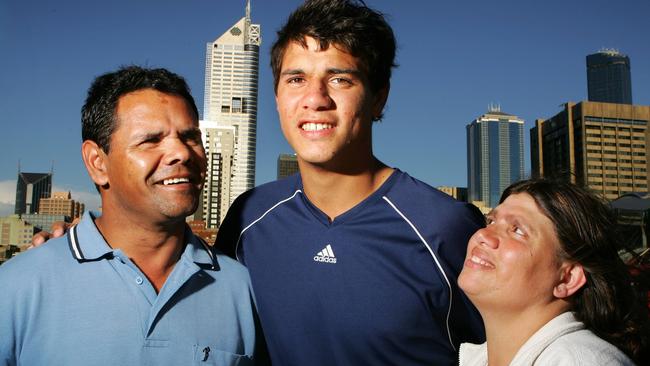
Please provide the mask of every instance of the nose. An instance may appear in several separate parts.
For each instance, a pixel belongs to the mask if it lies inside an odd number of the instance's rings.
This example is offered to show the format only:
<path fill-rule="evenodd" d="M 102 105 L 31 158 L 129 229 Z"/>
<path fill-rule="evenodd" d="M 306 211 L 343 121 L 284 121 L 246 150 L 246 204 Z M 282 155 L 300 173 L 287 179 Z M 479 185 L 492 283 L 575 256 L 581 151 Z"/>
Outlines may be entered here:
<path fill-rule="evenodd" d="M 176 137 L 168 139 L 166 146 L 166 153 L 164 158 L 164 162 L 166 165 L 183 164 L 189 161 L 193 155 L 193 151 L 191 147 L 184 141 L 180 138 Z"/>
<path fill-rule="evenodd" d="M 327 87 L 324 82 L 312 82 L 307 85 L 306 93 L 303 100 L 303 109 L 322 110 L 326 110 L 331 108 L 333 104 L 333 100 L 330 96 L 329 91 Z"/>
<path fill-rule="evenodd" d="M 477 241 L 481 245 L 483 245 L 488 247 L 494 249 L 498 248 L 499 244 L 499 239 L 497 234 L 495 231 L 493 226 L 489 226 L 484 228 L 479 229 L 473 236 L 473 240 Z"/>

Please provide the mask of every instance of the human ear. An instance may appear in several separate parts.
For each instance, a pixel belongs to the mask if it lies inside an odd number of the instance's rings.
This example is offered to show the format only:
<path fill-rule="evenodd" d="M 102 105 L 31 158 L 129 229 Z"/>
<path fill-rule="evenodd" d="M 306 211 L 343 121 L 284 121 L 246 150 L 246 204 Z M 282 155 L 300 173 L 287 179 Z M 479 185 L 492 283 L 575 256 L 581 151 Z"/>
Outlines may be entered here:
<path fill-rule="evenodd" d="M 558 298 L 566 298 L 572 295 L 580 289 L 586 282 L 586 277 L 582 265 L 578 263 L 565 263 L 561 268 L 561 273 L 560 282 L 553 288 L 553 295 Z"/>
<path fill-rule="evenodd" d="M 89 174 L 94 183 L 99 186 L 104 186 L 110 182 L 108 180 L 106 155 L 103 150 L 93 141 L 89 140 L 85 140 L 82 145 L 82 158 Z"/>
<path fill-rule="evenodd" d="M 390 84 L 388 84 L 379 90 L 375 95 L 372 110 L 372 116 L 373 120 L 378 120 L 382 114 L 385 105 L 387 100 L 390 88 Z"/>

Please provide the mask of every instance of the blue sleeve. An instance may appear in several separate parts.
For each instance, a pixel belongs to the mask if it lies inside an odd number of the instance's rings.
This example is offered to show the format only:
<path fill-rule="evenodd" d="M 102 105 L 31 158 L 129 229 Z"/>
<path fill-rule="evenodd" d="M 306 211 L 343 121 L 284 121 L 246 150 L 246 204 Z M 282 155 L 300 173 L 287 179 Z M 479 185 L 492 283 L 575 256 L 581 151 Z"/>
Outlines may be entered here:
<path fill-rule="evenodd" d="M 447 268 L 453 275 L 452 294 L 454 300 L 450 316 L 450 324 L 452 332 L 452 338 L 457 349 L 462 342 L 480 343 L 484 342 L 485 338 L 483 322 L 477 310 L 458 286 L 457 280 L 465 260 L 467 244 L 472 235 L 479 229 L 484 226 L 484 217 L 476 207 L 470 204 L 463 204 L 463 208 L 457 215 L 453 215 L 454 220 L 447 223 L 447 244 L 440 246 L 440 253 Z"/>
<path fill-rule="evenodd" d="M 17 294 L 15 290 L 20 287 L 18 274 L 15 274 L 14 268 L 13 258 L 0 267 L 0 288 L 2 292 L 0 296 L 0 366 L 11 365 L 16 365 L 17 361 L 17 329 L 19 321 L 16 311 L 19 294 Z"/>
<path fill-rule="evenodd" d="M 237 241 L 239 240 L 239 235 L 243 229 L 242 224 L 243 216 L 242 208 L 246 193 L 244 193 L 235 200 L 228 210 L 226 216 L 218 229 L 217 236 L 214 247 L 222 252 L 232 258 L 236 258 Z"/>

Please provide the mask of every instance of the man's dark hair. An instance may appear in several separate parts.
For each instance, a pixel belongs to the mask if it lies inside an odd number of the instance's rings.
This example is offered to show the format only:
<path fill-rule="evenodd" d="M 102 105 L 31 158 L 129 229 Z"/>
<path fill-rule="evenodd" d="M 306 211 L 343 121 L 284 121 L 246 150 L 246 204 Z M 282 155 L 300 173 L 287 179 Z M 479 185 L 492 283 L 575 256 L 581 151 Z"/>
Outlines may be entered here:
<path fill-rule="evenodd" d="M 334 45 L 360 59 L 367 75 L 372 92 L 376 92 L 389 85 L 392 67 L 396 66 L 394 62 L 396 49 L 396 41 L 392 30 L 386 21 L 383 14 L 366 6 L 363 1 L 347 0 L 308 0 L 292 13 L 285 24 L 277 33 L 277 39 L 271 49 L 271 65 L 274 77 L 274 84 L 276 93 L 284 54 L 290 43 L 296 42 L 306 48 L 305 37 L 311 37 L 318 41 L 321 49 L 325 50 L 330 46 Z"/>
<path fill-rule="evenodd" d="M 81 111 L 82 119 L 82 141 L 90 140 L 95 142 L 105 153 L 109 153 L 111 136 L 116 128 L 117 122 L 115 114 L 119 98 L 128 93 L 144 89 L 153 89 L 164 93 L 182 97 L 198 119 L 198 111 L 188 85 L 182 77 L 163 68 L 152 69 L 135 66 L 125 66 L 114 72 L 103 74 L 95 79 L 89 89 L 87 97 Z"/>

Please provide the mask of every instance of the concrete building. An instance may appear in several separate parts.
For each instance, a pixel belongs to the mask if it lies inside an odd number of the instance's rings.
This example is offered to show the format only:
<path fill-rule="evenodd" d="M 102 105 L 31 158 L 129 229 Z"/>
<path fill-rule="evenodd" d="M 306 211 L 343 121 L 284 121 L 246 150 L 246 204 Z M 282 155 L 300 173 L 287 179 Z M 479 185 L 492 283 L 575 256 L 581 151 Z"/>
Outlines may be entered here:
<path fill-rule="evenodd" d="M 15 245 L 1 245 L 0 243 L 0 265 L 12 257 L 16 254 L 20 252 L 20 249 Z"/>
<path fill-rule="evenodd" d="M 622 54 L 615 50 L 607 49 L 603 49 L 596 53 L 586 56 L 588 91 L 588 101 L 626 104 L 632 104 L 632 93 L 631 82 L 630 61 L 628 56 Z"/>
<path fill-rule="evenodd" d="M 19 217 L 27 223 L 31 224 L 34 228 L 34 231 L 37 232 L 44 230 L 49 231 L 53 223 L 62 221 L 67 222 L 71 222 L 71 217 L 59 214 L 24 214 Z"/>
<path fill-rule="evenodd" d="M 281 179 L 292 175 L 299 172 L 299 169 L 296 154 L 280 154 L 277 161 L 277 179 Z"/>
<path fill-rule="evenodd" d="M 31 237 L 36 233 L 34 225 L 25 222 L 18 214 L 12 215 L 0 218 L 0 245 L 6 246 L 11 245 L 17 246 L 22 250 L 31 244 Z"/>
<path fill-rule="evenodd" d="M 261 42 L 260 25 L 251 23 L 250 1 L 247 1 L 245 16 L 214 41 L 207 44 L 206 55 L 205 87 L 203 120 L 215 122 L 221 127 L 232 127 L 234 131 L 234 150 L 231 174 L 219 174 L 222 186 L 230 186 L 221 190 L 230 194 L 220 199 L 230 205 L 239 194 L 255 186 L 257 106 L 259 63 L 259 49 Z M 212 219 L 207 225 L 214 224 Z"/>
<path fill-rule="evenodd" d="M 501 194 L 505 188 L 513 182 L 523 179 L 524 175 L 523 131 L 524 121 L 516 116 L 500 111 L 500 106 L 490 106 L 488 112 L 474 120 L 466 127 L 467 135 L 468 202 L 481 201 L 489 208 L 494 208 L 498 203 Z"/>
<path fill-rule="evenodd" d="M 202 133 L 202 138 L 208 161 L 208 166 L 205 183 L 202 193 L 200 205 L 194 217 L 197 220 L 204 220 L 208 228 L 218 228 L 220 224 L 223 220 L 231 203 L 232 189 L 230 182 L 234 174 L 235 135 L 237 130 L 232 126 L 220 126 L 217 122 L 211 121 L 200 121 L 200 126 Z"/>
<path fill-rule="evenodd" d="M 54 192 L 50 198 L 43 198 L 40 200 L 38 213 L 44 215 L 61 215 L 66 216 L 68 221 L 70 221 L 81 217 L 85 209 L 85 205 L 72 199 L 70 192 Z"/>
<path fill-rule="evenodd" d="M 650 106 L 589 102 L 584 101 L 579 103 L 566 103 L 563 110 L 556 115 L 546 120 L 538 119 L 535 126 L 531 131 L 531 158 L 532 172 L 534 176 L 555 176 L 585 186 L 609 199 L 615 199 L 624 194 L 633 192 L 648 193 L 648 161 L 647 157 L 648 139 L 648 125 L 650 121 Z"/>
<path fill-rule="evenodd" d="M 14 214 L 34 213 L 38 212 L 40 199 L 45 198 L 49 198 L 51 194 L 52 180 L 52 173 L 31 173 L 19 172 L 18 174 L 16 191 L 15 208 Z"/>

